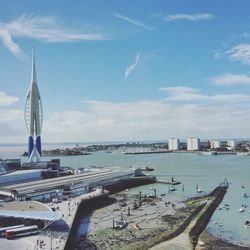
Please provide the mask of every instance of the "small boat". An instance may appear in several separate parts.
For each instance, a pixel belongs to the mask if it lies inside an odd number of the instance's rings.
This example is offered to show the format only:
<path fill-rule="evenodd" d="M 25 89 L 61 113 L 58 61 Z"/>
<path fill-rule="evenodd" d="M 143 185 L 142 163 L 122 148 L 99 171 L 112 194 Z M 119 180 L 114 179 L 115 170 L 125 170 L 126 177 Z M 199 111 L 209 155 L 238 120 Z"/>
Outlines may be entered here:
<path fill-rule="evenodd" d="M 116 222 L 115 223 L 114 228 L 119 229 L 121 229 L 127 226 L 129 224 L 127 222 L 123 221 L 118 221 Z"/>
<path fill-rule="evenodd" d="M 219 223 L 217 222 L 216 220 L 214 223 L 215 225 Z"/>
<path fill-rule="evenodd" d="M 245 221 L 245 226 L 250 227 L 250 221 L 248 220 Z"/>
<path fill-rule="evenodd" d="M 199 240 L 198 241 L 199 246 L 204 246 L 205 244 L 203 241 Z"/>
<path fill-rule="evenodd" d="M 248 194 L 244 193 L 242 193 L 242 197 L 247 198 L 249 197 Z"/>
<path fill-rule="evenodd" d="M 161 194 L 162 197 L 167 195 L 164 193 Z"/>
<path fill-rule="evenodd" d="M 245 186 L 243 185 L 241 185 L 241 188 L 245 188 Z"/>
<path fill-rule="evenodd" d="M 204 151 L 200 152 L 200 154 L 209 156 L 213 155 L 217 155 L 218 154 L 217 151 Z"/>
<path fill-rule="evenodd" d="M 176 190 L 174 186 L 171 186 L 170 189 L 170 191 L 175 191 Z"/>
<path fill-rule="evenodd" d="M 140 230 L 141 229 L 139 225 L 137 224 L 133 224 L 132 227 L 137 230 Z"/>
<path fill-rule="evenodd" d="M 143 171 L 154 171 L 154 168 L 146 166 L 144 167 L 139 168 Z"/>
<path fill-rule="evenodd" d="M 200 185 L 196 184 L 196 187 L 197 193 L 201 193 L 202 191 L 201 187 L 198 186 Z"/>
<path fill-rule="evenodd" d="M 238 212 L 242 212 L 240 213 L 245 212 L 245 208 L 242 206 L 238 211 Z"/>
<path fill-rule="evenodd" d="M 221 223 L 220 222 L 219 227 L 222 227 L 224 225 Z"/>

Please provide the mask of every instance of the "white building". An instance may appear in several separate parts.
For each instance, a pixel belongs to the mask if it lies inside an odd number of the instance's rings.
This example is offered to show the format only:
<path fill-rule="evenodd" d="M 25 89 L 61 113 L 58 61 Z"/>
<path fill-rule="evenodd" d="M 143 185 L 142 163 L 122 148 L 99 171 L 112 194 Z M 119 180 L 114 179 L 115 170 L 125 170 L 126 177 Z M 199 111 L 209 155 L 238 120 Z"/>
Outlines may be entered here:
<path fill-rule="evenodd" d="M 213 140 L 209 143 L 211 143 L 211 149 L 217 149 L 221 147 L 221 142 L 216 140 Z"/>
<path fill-rule="evenodd" d="M 200 148 L 200 140 L 199 138 L 191 137 L 187 139 L 187 150 L 192 151 L 201 149 Z"/>
<path fill-rule="evenodd" d="M 168 141 L 168 149 L 171 150 L 179 150 L 179 139 L 175 138 L 170 138 Z"/>
<path fill-rule="evenodd" d="M 228 140 L 227 145 L 229 146 L 227 147 L 234 148 L 237 146 L 237 142 L 234 140 Z"/>

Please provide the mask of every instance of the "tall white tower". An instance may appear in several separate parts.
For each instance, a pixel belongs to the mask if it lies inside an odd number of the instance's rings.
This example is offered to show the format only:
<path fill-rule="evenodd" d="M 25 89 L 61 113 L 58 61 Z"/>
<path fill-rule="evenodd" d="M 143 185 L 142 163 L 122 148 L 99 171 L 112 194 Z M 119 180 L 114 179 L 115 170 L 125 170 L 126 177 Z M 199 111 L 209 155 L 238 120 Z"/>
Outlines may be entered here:
<path fill-rule="evenodd" d="M 168 146 L 169 150 L 179 150 L 179 139 L 175 138 L 170 138 L 168 141 Z"/>
<path fill-rule="evenodd" d="M 201 149 L 200 148 L 200 139 L 198 138 L 191 137 L 187 139 L 187 150 L 193 151 Z"/>
<path fill-rule="evenodd" d="M 35 52 L 33 47 L 32 54 L 32 69 L 31 82 L 26 99 L 25 108 L 25 122 L 27 130 L 29 134 L 28 145 L 28 162 L 33 162 L 35 157 L 37 162 L 41 162 L 41 133 L 43 116 L 42 107 L 41 97 L 40 96 L 37 84 L 36 76 L 35 61 Z"/>

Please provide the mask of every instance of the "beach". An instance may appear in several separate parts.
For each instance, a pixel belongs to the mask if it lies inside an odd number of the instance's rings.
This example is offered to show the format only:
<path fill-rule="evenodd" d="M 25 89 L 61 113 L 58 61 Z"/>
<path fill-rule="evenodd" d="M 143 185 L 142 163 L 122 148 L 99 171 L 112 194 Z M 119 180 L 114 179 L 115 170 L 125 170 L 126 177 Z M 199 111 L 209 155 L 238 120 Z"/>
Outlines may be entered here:
<path fill-rule="evenodd" d="M 78 249 L 122 249 L 126 250 L 133 249 L 164 249 L 156 245 L 162 242 L 174 239 L 179 235 L 189 234 L 189 232 L 196 224 L 199 218 L 209 209 L 215 198 L 207 195 L 201 197 L 197 197 L 181 202 L 175 200 L 164 194 L 156 198 L 153 194 L 139 194 L 137 195 L 131 194 L 127 191 L 112 195 L 112 200 L 111 204 L 95 210 L 93 206 L 87 213 L 85 209 L 86 216 L 82 214 L 80 221 L 76 222 L 79 226 L 75 234 L 77 235 L 75 240 L 76 245 L 71 247 Z M 188 249 L 192 249 L 192 242 L 188 235 L 188 240 L 183 243 L 185 245 L 189 244 Z M 116 226 L 117 222 L 125 222 L 124 227 L 117 229 Z"/>

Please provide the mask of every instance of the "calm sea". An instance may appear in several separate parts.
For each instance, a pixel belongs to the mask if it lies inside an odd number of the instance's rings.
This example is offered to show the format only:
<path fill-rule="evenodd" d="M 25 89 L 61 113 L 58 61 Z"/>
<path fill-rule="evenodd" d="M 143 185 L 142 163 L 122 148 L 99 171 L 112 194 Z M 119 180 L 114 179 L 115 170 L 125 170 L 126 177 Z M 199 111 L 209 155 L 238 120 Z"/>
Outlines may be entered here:
<path fill-rule="evenodd" d="M 92 165 L 107 166 L 112 167 L 119 166 L 123 167 L 134 166 L 150 166 L 156 170 L 152 174 L 157 175 L 158 179 L 169 180 L 173 176 L 176 180 L 181 181 L 184 186 L 184 191 L 182 191 L 182 185 L 178 186 L 176 191 L 169 194 L 179 201 L 191 196 L 197 195 L 196 190 L 197 183 L 204 192 L 209 192 L 215 188 L 226 177 L 229 182 L 229 188 L 222 204 L 226 204 L 230 205 L 230 210 L 216 210 L 207 228 L 208 232 L 234 242 L 240 243 L 249 246 L 250 244 L 250 229 L 247 229 L 244 225 L 245 220 L 250 220 L 250 198 L 243 198 L 241 193 L 246 193 L 250 195 L 250 156 L 222 155 L 207 156 L 187 153 L 175 153 L 148 155 L 126 155 L 98 152 L 91 155 L 83 156 L 60 157 L 62 165 L 76 168 L 81 167 L 89 167 Z M 0 158 L 19 158 L 19 155 L 25 151 L 27 146 L 13 145 L 11 146 L 0 146 Z M 136 193 L 140 191 L 146 194 L 152 192 L 149 188 L 152 187 L 156 188 L 159 195 L 165 192 L 168 196 L 168 186 L 164 184 L 155 184 L 132 189 L 131 191 Z M 44 146 L 45 150 L 60 147 L 64 149 L 65 145 L 51 145 Z M 246 211 L 240 214 L 238 210 L 243 204 L 247 205 Z M 219 224 L 214 224 L 215 220 Z M 222 223 L 222 227 L 217 226 Z M 241 185 L 245 186 L 244 190 Z"/>

